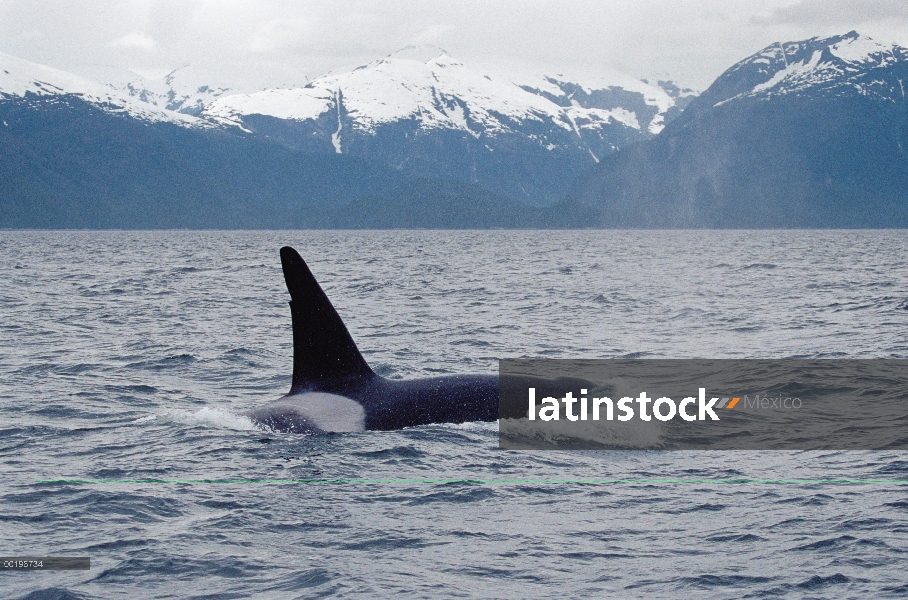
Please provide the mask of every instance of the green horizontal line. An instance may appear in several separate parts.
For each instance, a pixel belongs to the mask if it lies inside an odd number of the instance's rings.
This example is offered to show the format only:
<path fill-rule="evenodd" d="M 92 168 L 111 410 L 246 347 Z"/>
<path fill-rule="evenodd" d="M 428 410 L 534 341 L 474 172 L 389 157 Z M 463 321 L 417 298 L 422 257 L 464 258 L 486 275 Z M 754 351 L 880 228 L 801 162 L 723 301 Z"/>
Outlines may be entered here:
<path fill-rule="evenodd" d="M 670 484 L 908 484 L 908 479 L 871 479 L 849 478 L 803 479 L 714 478 L 571 478 L 567 479 L 445 478 L 384 479 L 350 478 L 261 479 L 240 478 L 229 479 L 40 479 L 35 482 L 41 484 L 232 484 L 439 484 L 461 483 L 474 484 Z"/>

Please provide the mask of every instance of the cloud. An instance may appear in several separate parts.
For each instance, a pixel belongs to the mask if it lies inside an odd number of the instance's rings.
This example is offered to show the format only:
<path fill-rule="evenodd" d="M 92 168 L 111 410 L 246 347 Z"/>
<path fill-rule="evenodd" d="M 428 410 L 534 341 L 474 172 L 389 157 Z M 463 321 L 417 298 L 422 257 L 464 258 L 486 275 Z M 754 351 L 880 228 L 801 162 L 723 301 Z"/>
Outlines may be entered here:
<path fill-rule="evenodd" d="M 108 43 L 108 45 L 112 47 L 140 49 L 140 50 L 151 51 L 155 49 L 157 44 L 153 38 L 147 34 L 139 32 L 131 32 L 123 36 Z"/>
<path fill-rule="evenodd" d="M 449 25 L 433 25 L 425 28 L 411 40 L 411 45 L 417 45 L 436 44 L 447 35 L 454 31 L 454 27 Z"/>
<path fill-rule="evenodd" d="M 253 34 L 248 46 L 249 50 L 256 53 L 271 53 L 284 50 L 292 49 L 300 44 L 304 40 L 308 27 L 307 21 L 303 19 L 271 19 L 258 26 Z"/>
<path fill-rule="evenodd" d="M 762 24 L 801 25 L 805 26 L 818 25 L 857 24 L 882 21 L 908 21 L 908 3 L 904 0 L 801 0 L 792 5 L 776 8 L 768 16 L 754 17 L 754 23 Z"/>

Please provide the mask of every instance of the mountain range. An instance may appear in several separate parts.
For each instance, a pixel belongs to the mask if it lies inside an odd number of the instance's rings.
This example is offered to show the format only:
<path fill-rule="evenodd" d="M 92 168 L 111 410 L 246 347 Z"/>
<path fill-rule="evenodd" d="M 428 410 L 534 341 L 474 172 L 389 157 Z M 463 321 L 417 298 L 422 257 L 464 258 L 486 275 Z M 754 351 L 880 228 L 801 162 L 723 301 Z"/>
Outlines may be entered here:
<path fill-rule="evenodd" d="M 440 53 L 425 61 L 397 54 L 349 72 L 324 76 L 301 87 L 239 94 L 205 85 L 188 85 L 183 68 L 155 82 L 124 72 L 101 72 L 115 83 L 106 85 L 6 55 L 0 55 L 0 176 L 0 227 L 215 227 L 525 226 L 559 221 L 551 208 L 579 173 L 616 148 L 654 135 L 693 95 L 668 83 L 656 87 L 617 73 L 593 83 L 570 82 L 563 77 L 529 77 L 523 85 L 481 74 Z"/>
<path fill-rule="evenodd" d="M 153 81 L 129 72 L 101 71 L 105 85 L 0 53 L 0 227 L 272 227 L 799 227 L 908 226 L 908 112 L 904 89 L 908 79 L 908 50 L 851 34 L 774 44 L 731 67 L 700 95 L 664 80 L 653 84 L 612 71 L 590 76 L 487 73 L 471 68 L 436 48 L 410 48 L 350 71 L 327 74 L 299 86 L 243 94 L 204 84 L 188 66 Z"/>

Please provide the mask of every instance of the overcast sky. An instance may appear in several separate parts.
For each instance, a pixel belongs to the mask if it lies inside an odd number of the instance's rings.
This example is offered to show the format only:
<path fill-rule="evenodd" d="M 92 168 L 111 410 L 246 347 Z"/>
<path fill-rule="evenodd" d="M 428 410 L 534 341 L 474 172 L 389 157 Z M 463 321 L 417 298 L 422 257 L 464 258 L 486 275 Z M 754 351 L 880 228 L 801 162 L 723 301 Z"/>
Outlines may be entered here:
<path fill-rule="evenodd" d="M 364 64 L 410 44 L 436 44 L 469 65 L 512 65 L 544 72 L 561 71 L 591 73 L 608 66 L 642 78 L 669 78 L 701 90 L 733 63 L 772 43 L 846 32 L 853 29 L 882 41 L 908 45 L 908 0 L 503 0 L 385 0 L 375 1 L 311 0 L 169 1 L 149 0 L 0 0 L 0 51 L 65 70 L 92 75 L 101 67 L 129 68 L 153 76 L 189 64 L 194 75 L 214 84 L 245 90 L 302 83 L 325 72 Z"/>

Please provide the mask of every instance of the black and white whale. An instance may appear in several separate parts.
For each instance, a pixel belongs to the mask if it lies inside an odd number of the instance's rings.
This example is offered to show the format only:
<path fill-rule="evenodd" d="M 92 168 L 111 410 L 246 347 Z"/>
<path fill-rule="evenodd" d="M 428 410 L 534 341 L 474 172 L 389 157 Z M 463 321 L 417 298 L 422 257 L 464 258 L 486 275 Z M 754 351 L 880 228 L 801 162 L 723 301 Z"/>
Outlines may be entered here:
<path fill-rule="evenodd" d="M 366 363 L 345 325 L 304 261 L 293 248 L 283 247 L 280 251 L 283 273 L 290 294 L 294 351 L 292 384 L 288 395 L 246 414 L 250 419 L 275 431 L 299 433 L 350 432 L 369 430 L 389 430 L 434 423 L 455 423 L 496 420 L 500 417 L 517 418 L 526 415 L 524 408 L 508 409 L 508 414 L 499 414 L 499 386 L 507 386 L 510 394 L 514 389 L 538 388 L 539 398 L 569 386 L 577 389 L 592 386 L 589 382 L 569 378 L 547 379 L 528 376 L 499 378 L 495 375 L 456 375 L 413 380 L 392 380 L 377 375 Z"/>
<path fill-rule="evenodd" d="M 288 246 L 280 250 L 284 276 L 291 298 L 294 355 L 292 386 L 287 395 L 247 414 L 251 419 L 276 431 L 303 433 L 314 432 L 351 432 L 367 430 L 389 430 L 424 424 L 447 422 L 492 421 L 498 418 L 499 381 L 496 375 L 461 375 L 412 380 L 389 380 L 374 373 L 362 356 L 342 320 L 298 253 Z"/>

